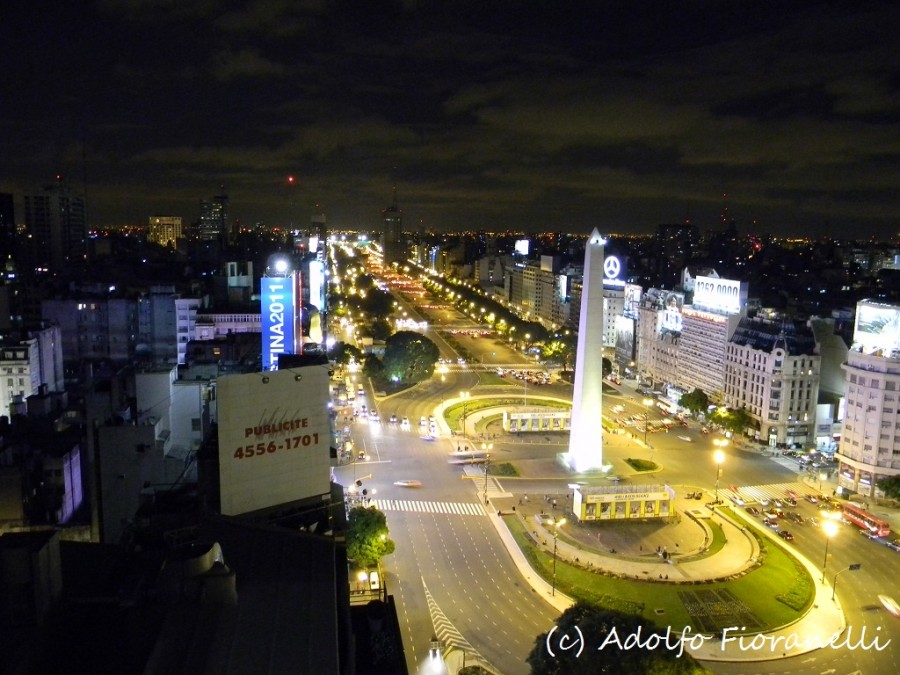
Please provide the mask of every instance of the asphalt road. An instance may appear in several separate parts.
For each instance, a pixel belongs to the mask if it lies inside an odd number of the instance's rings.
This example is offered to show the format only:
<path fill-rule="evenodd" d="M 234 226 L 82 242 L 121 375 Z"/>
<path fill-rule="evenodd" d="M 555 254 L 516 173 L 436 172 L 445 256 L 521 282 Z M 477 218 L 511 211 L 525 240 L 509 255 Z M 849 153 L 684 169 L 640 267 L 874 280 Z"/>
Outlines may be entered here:
<path fill-rule="evenodd" d="M 431 415 L 441 402 L 475 389 L 483 378 L 481 365 L 453 370 L 428 384 L 377 404 L 383 423 L 352 425 L 355 443 L 368 452 L 369 460 L 336 469 L 336 477 L 344 484 L 358 476 L 386 513 L 399 552 L 385 559 L 388 591 L 397 597 L 410 671 L 425 658 L 432 633 L 486 659 L 494 668 L 510 675 L 529 671 L 524 661 L 537 635 L 551 627 L 556 612 L 522 580 L 486 517 L 444 511 L 481 506 L 478 486 L 460 478 L 461 468 L 446 463 L 450 439 L 421 440 L 418 419 Z M 823 650 L 791 659 L 734 664 L 706 663 L 715 673 L 750 673 L 843 674 L 900 672 L 895 646 L 900 646 L 900 620 L 886 612 L 876 598 L 880 592 L 900 598 L 897 570 L 900 554 L 858 535 L 854 526 L 845 525 L 828 545 L 827 580 L 853 563 L 862 563 L 861 570 L 840 572 L 836 595 L 843 605 L 854 640 L 865 626 L 867 643 L 892 641 L 888 649 Z M 603 456 L 625 475 L 625 457 L 644 457 L 663 466 L 651 480 L 676 485 L 696 485 L 712 492 L 716 476 L 712 440 L 695 425 L 648 435 L 649 449 L 622 435 L 606 435 Z M 724 499 L 730 486 L 769 486 L 799 481 L 802 473 L 755 450 L 727 445 L 719 489 Z M 565 440 L 552 436 L 548 440 L 531 437 L 527 443 L 496 442 L 494 452 L 508 460 L 550 457 L 564 449 Z M 459 341 L 486 366 L 493 362 L 533 364 L 495 339 L 460 336 Z M 824 535 L 813 526 L 790 524 L 795 540 L 786 544 L 820 565 L 824 555 Z M 626 384 L 621 394 L 605 395 L 606 415 L 616 418 L 649 412 Z M 570 479 L 562 478 L 520 480 L 505 487 L 516 492 L 565 494 Z M 438 325 L 465 328 L 469 320 L 443 309 L 436 317 L 419 313 Z M 535 388 L 535 395 L 571 396 L 565 384 Z M 392 413 L 410 418 L 409 429 L 385 422 Z M 816 514 L 814 505 L 802 502 L 795 508 L 806 517 Z M 421 488 L 397 487 L 394 480 L 419 479 Z M 449 345 L 435 334 L 443 356 L 455 358 Z M 524 389 L 518 381 L 508 381 L 509 391 Z M 612 414 L 612 405 L 625 405 L 625 412 Z M 643 441 L 643 433 L 629 426 L 628 430 Z M 651 421 L 661 415 L 651 409 Z"/>

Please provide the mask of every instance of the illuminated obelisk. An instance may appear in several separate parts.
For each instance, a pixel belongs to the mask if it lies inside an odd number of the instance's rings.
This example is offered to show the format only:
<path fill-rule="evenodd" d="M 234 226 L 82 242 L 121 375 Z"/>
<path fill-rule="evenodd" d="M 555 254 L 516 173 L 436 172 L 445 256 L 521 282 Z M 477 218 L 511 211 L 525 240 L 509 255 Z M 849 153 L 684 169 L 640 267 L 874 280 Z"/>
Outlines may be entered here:
<path fill-rule="evenodd" d="M 604 332 L 603 280 L 604 276 L 604 240 L 595 228 L 586 244 L 576 356 L 571 424 L 567 462 L 572 469 L 579 472 L 602 467 L 602 356 Z"/>

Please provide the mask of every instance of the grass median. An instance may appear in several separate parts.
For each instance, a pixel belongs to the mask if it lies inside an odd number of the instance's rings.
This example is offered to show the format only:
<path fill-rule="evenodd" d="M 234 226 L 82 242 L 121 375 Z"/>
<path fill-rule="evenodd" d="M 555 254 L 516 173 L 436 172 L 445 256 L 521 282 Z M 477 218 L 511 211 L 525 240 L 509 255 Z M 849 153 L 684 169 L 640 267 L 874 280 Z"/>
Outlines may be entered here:
<path fill-rule="evenodd" d="M 652 577 L 659 572 L 655 564 L 646 565 L 646 579 L 625 578 L 592 571 L 557 559 L 556 566 L 556 588 L 567 596 L 603 607 L 639 615 L 664 627 L 671 626 L 675 631 L 687 627 L 695 630 L 697 625 L 682 602 L 679 591 L 719 590 L 725 588 L 755 616 L 761 624 L 759 631 L 768 631 L 790 624 L 801 617 L 814 599 L 814 581 L 799 562 L 779 545 L 760 539 L 763 563 L 751 571 L 726 581 L 691 583 L 660 582 Z M 553 552 L 536 545 L 519 515 L 504 516 L 506 524 L 532 568 L 551 584 L 553 579 Z M 728 622 L 718 630 L 733 624 Z"/>

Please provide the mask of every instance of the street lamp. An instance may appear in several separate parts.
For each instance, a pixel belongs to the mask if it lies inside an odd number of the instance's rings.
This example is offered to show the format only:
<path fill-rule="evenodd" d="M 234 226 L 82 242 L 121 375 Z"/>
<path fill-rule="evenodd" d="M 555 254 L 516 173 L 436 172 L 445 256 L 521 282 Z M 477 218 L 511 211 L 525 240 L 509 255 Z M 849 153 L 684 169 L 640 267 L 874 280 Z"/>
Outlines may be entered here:
<path fill-rule="evenodd" d="M 562 518 L 553 522 L 552 524 L 554 528 L 554 539 L 553 562 L 553 569 L 552 594 L 555 598 L 556 574 L 557 546 L 558 528 L 566 523 L 566 519 Z"/>
<path fill-rule="evenodd" d="M 825 583 L 825 573 L 827 565 L 828 547 L 830 539 L 835 536 L 838 531 L 839 527 L 837 522 L 831 519 L 823 521 L 822 528 L 826 536 L 823 562 L 822 583 Z"/>
<path fill-rule="evenodd" d="M 643 399 L 643 404 L 647 410 L 644 415 L 645 424 L 644 427 L 644 444 L 647 445 L 647 435 L 649 424 L 649 409 L 654 403 L 654 399 L 648 398 Z"/>
<path fill-rule="evenodd" d="M 483 496 L 484 504 L 487 505 L 488 501 L 487 494 L 488 476 L 488 472 L 490 461 L 490 452 L 493 448 L 493 443 L 486 443 L 482 442 L 481 447 L 482 451 L 486 453 L 484 465 L 484 479 Z"/>
<path fill-rule="evenodd" d="M 721 466 L 725 459 L 725 454 L 723 450 L 717 449 L 714 453 L 714 459 L 717 468 L 715 486 L 715 497 L 714 504 L 719 504 L 718 493 L 719 485 L 719 481 L 721 474 Z M 714 442 L 717 445 L 724 445 L 724 443 L 719 443 L 717 438 Z"/>
<path fill-rule="evenodd" d="M 466 440 L 466 424 L 467 402 L 470 396 L 470 391 L 461 391 L 460 395 L 463 401 L 463 410 L 462 423 L 463 439 Z"/>

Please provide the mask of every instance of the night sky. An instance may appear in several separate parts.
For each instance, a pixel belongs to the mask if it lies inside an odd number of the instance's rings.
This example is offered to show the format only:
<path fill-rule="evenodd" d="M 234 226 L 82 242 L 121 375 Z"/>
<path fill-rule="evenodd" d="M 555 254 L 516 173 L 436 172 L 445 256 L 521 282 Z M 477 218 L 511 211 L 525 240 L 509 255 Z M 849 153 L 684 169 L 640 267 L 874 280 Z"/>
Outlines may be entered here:
<path fill-rule="evenodd" d="M 375 227 L 396 186 L 406 227 L 547 230 L 614 233 L 649 232 L 658 224 L 691 220 L 703 229 L 717 226 L 725 205 L 741 231 L 891 238 L 900 225 L 900 2 L 606 2 L 528 1 L 382 2 L 161 0 L 13 2 L 3 4 L 0 42 L 0 192 L 14 193 L 20 222 L 22 194 L 63 174 L 79 191 L 87 184 L 91 225 L 144 224 L 149 215 L 181 215 L 188 223 L 199 217 L 199 201 L 227 186 L 233 219 L 279 225 L 306 223 L 313 212 L 324 212 L 333 227 Z"/>

